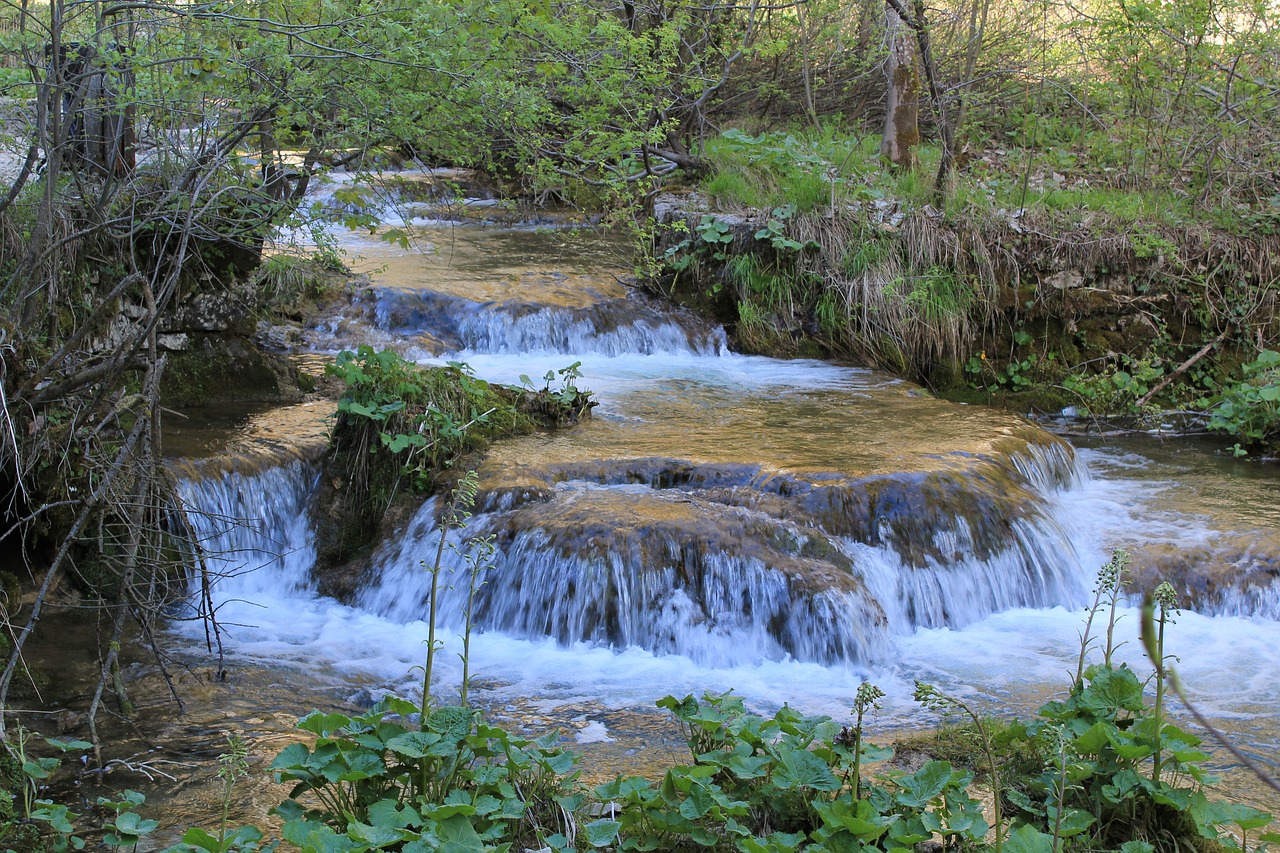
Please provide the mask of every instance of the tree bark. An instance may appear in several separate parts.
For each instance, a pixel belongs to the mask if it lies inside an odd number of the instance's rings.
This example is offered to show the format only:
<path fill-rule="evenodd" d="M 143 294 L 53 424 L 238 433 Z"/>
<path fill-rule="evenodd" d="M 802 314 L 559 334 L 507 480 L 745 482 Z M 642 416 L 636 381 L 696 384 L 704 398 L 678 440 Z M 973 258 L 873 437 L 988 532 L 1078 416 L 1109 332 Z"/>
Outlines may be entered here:
<path fill-rule="evenodd" d="M 915 149 L 919 142 L 918 112 L 919 108 L 920 78 L 915 37 L 907 24 L 894 8 L 886 8 L 887 21 L 886 35 L 889 46 L 889 54 L 886 62 L 887 98 L 885 126 L 881 146 L 881 156 L 894 167 L 902 169 L 913 169 L 917 164 Z"/>

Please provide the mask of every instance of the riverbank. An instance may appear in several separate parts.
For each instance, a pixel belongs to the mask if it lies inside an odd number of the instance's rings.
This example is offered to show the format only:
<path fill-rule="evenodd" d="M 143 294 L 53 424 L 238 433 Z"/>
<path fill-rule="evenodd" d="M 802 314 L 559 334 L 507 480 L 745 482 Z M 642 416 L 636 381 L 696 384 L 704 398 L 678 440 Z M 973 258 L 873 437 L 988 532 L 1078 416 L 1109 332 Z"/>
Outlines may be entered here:
<path fill-rule="evenodd" d="M 663 196 L 655 205 L 657 269 L 648 286 L 725 324 L 735 349 L 783 357 L 810 356 L 852 360 L 903 375 L 950 399 L 1008 406 L 1021 411 L 1122 417 L 1133 423 L 1162 418 L 1167 410 L 1208 412 L 1238 386 L 1275 384 L 1266 367 L 1241 375 L 1280 335 L 1276 303 L 1280 269 L 1280 237 L 1271 234 L 1127 220 L 1102 212 L 1000 211 L 971 215 L 886 199 L 800 214 L 793 209 L 726 212 L 704 193 Z M 1242 445 L 1265 449 L 1276 425 L 1269 423 L 1263 434 L 1233 435 Z"/>

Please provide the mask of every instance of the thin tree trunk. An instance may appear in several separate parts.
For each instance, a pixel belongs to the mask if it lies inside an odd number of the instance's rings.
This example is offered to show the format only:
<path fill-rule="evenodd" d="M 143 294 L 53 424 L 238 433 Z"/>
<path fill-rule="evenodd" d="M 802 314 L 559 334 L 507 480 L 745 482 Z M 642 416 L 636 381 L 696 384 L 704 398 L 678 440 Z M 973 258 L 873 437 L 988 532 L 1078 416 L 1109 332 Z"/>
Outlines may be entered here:
<path fill-rule="evenodd" d="M 919 76 L 915 42 L 899 9 L 894 6 L 895 0 L 888 0 L 892 4 L 886 11 L 886 33 L 889 49 L 886 65 L 887 95 L 885 126 L 881 146 L 881 157 L 898 169 L 913 169 L 917 164 L 915 149 L 919 142 L 918 112 L 919 96 Z"/>

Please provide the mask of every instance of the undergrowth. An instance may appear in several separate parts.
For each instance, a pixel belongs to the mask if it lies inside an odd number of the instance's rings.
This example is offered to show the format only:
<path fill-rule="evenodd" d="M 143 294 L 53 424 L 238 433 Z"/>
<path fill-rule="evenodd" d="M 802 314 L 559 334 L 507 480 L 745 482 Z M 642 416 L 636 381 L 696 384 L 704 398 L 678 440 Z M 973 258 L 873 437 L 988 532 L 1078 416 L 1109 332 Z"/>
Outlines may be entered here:
<path fill-rule="evenodd" d="M 963 400 L 995 402 L 1012 408 L 1116 419 L 1130 426 L 1159 426 L 1173 410 L 1194 427 L 1222 431 L 1237 441 L 1236 453 L 1274 450 L 1269 374 L 1261 366 L 1242 376 L 1240 367 L 1267 357 L 1280 340 L 1277 312 L 1280 247 L 1273 230 L 1250 225 L 1272 205 L 1251 212 L 1177 194 L 1167 186 L 1116 184 L 1077 152 L 1051 148 L 1032 156 L 1014 147 L 967 153 L 955 191 L 938 210 L 927 175 L 937 152 L 922 147 L 920 170 L 882 169 L 873 139 L 826 128 L 748 134 L 732 129 L 707 145 L 713 169 L 703 186 L 712 212 L 697 211 L 664 242 L 660 288 L 724 321 L 737 348 L 754 353 L 835 357 L 879 367 Z"/>

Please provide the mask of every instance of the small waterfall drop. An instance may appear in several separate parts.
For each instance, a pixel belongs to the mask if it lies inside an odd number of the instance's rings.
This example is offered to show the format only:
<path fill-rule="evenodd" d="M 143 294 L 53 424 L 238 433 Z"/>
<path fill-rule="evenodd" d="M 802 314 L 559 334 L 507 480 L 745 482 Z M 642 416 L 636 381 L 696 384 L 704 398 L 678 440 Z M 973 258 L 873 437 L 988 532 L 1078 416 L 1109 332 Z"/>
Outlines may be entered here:
<path fill-rule="evenodd" d="M 215 460 L 181 467 L 178 491 L 204 570 L 193 581 L 197 588 L 208 580 L 216 601 L 235 599 L 252 600 L 260 596 L 286 597 L 300 595 L 313 588 L 310 572 L 315 560 L 312 532 L 306 509 L 313 495 L 319 467 L 304 459 L 293 459 L 282 464 L 249 464 L 243 461 L 228 467 Z"/>

